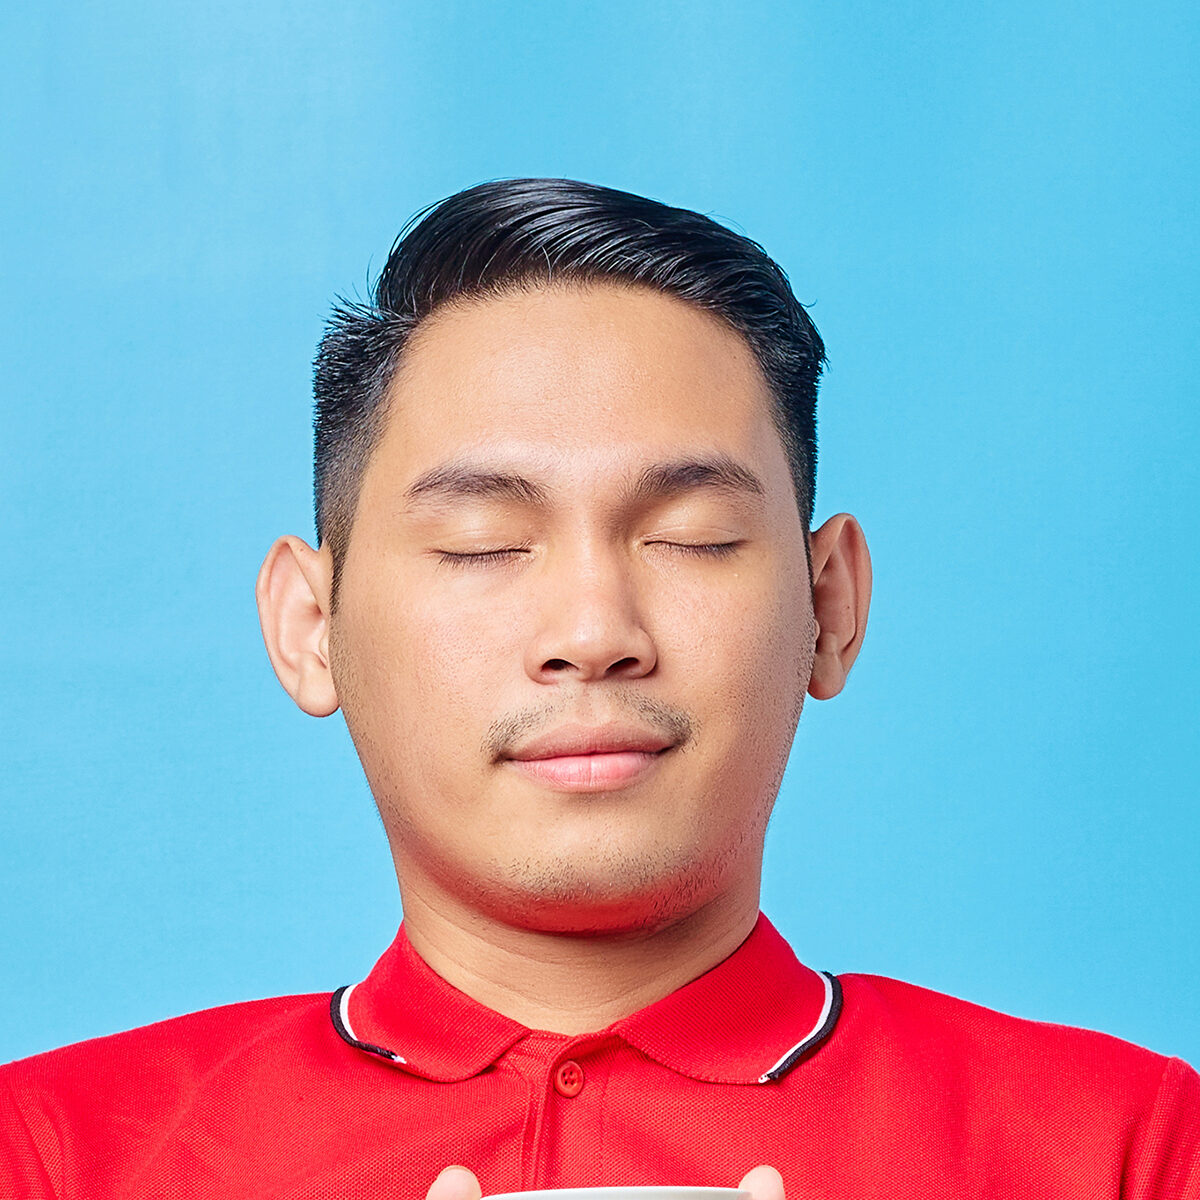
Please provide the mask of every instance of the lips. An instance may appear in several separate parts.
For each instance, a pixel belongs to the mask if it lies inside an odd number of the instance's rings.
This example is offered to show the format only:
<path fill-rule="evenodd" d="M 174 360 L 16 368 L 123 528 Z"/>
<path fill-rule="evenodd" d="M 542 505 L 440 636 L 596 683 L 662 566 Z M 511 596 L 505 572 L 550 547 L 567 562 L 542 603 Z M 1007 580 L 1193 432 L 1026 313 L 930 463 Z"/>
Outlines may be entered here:
<path fill-rule="evenodd" d="M 574 791 L 596 791 L 611 790 L 633 783 L 653 769 L 675 742 L 670 737 L 635 727 L 611 725 L 600 727 L 566 726 L 530 740 L 506 756 L 513 768 L 527 777 L 557 790 Z"/>

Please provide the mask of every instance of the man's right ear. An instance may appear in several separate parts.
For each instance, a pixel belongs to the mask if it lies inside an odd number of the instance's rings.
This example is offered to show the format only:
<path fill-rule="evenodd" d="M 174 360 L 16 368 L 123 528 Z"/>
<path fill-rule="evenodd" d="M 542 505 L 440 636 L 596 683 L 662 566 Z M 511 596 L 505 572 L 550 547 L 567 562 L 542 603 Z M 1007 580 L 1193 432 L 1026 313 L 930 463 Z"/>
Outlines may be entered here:
<path fill-rule="evenodd" d="M 314 716 L 327 716 L 338 710 L 339 704 L 329 664 L 329 622 L 332 575 L 332 560 L 327 546 L 318 551 L 296 536 L 285 536 L 271 546 L 257 577 L 256 597 L 261 627 L 269 658 L 281 685 L 304 712 Z"/>

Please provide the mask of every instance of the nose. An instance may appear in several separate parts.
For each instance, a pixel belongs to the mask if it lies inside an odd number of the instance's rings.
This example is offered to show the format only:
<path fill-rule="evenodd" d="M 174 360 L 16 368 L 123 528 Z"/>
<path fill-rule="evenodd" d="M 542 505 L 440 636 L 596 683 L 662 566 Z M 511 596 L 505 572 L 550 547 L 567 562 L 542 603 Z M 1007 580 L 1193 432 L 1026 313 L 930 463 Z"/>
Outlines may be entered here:
<path fill-rule="evenodd" d="M 526 651 L 526 671 L 536 682 L 553 683 L 568 679 L 585 682 L 607 679 L 637 679 L 650 673 L 657 664 L 656 647 L 644 619 L 636 585 L 628 566 L 613 557 L 579 554 L 546 573 L 537 600 L 535 631 Z"/>

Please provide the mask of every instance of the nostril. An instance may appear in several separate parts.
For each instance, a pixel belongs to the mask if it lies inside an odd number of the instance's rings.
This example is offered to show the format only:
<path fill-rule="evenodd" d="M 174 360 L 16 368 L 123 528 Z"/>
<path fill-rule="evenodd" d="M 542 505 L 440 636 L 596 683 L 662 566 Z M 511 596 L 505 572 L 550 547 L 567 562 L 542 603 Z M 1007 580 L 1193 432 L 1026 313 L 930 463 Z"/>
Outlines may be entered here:
<path fill-rule="evenodd" d="M 567 661 L 560 658 L 555 658 L 546 661 L 544 665 L 544 669 L 555 671 L 560 671 L 571 668 L 571 664 Z"/>
<path fill-rule="evenodd" d="M 639 664 L 639 660 L 635 657 L 625 657 L 613 663 L 609 668 L 609 672 L 616 673 Z"/>

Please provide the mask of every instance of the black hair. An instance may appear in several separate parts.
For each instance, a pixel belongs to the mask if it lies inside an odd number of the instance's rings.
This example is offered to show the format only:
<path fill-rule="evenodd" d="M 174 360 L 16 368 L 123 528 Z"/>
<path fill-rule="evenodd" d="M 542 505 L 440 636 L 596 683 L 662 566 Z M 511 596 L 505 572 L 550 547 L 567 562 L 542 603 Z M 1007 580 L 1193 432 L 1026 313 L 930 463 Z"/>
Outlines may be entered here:
<path fill-rule="evenodd" d="M 382 429 L 388 389 L 409 339 L 422 320 L 452 301 L 496 295 L 552 282 L 583 283 L 608 280 L 649 287 L 717 315 L 744 337 L 754 354 L 775 400 L 774 417 L 790 466 L 798 507 L 807 529 L 812 520 L 815 484 L 817 381 L 826 356 L 821 338 L 778 265 L 756 243 L 701 214 L 614 189 L 570 180 L 533 178 L 488 182 L 459 192 L 419 213 L 395 242 L 368 304 L 337 299 L 315 359 L 315 503 L 318 543 L 328 542 L 333 556 L 335 597 L 363 474 Z"/>

